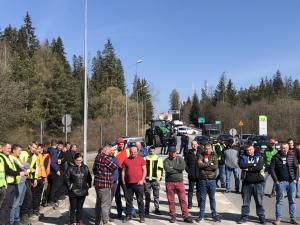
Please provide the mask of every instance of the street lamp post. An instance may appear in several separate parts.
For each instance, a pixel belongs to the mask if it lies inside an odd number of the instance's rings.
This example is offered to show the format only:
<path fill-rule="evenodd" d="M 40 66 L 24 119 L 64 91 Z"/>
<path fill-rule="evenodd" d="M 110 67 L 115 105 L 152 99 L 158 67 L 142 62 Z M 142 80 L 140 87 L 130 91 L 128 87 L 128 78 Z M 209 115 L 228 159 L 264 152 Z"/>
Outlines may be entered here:
<path fill-rule="evenodd" d="M 85 5 L 84 22 L 85 20 L 84 27 L 84 59 L 85 57 L 84 63 L 85 67 L 84 74 L 84 131 L 83 144 L 84 160 L 84 164 L 88 163 L 87 162 L 87 135 L 88 109 L 88 101 L 87 84 L 88 80 L 87 63 L 87 12 L 88 0 L 85 0 Z"/>
<path fill-rule="evenodd" d="M 125 134 L 126 132 L 125 136 L 128 137 L 128 90 L 126 87 L 126 95 L 125 93 L 126 101 L 126 119 L 125 117 L 126 123 L 126 127 Z"/>

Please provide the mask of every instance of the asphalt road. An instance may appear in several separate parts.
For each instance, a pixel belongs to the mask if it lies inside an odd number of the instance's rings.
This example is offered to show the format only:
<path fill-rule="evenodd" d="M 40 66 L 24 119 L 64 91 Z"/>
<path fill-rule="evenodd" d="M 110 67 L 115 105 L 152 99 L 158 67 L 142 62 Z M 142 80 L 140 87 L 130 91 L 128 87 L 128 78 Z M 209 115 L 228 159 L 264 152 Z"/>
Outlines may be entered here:
<path fill-rule="evenodd" d="M 218 211 L 222 217 L 222 224 L 236 224 L 236 222 L 240 217 L 240 213 L 242 202 L 241 195 L 236 193 L 225 193 L 223 189 L 218 189 L 216 194 L 217 206 Z M 42 209 L 42 215 L 39 222 L 32 223 L 36 225 L 47 224 L 68 224 L 68 200 L 65 200 L 58 209 L 54 210 L 47 207 Z M 151 224 L 164 225 L 169 224 L 168 208 L 167 199 L 165 191 L 164 178 L 161 183 L 160 200 L 160 208 L 162 212 L 162 215 L 158 216 L 152 213 L 146 219 L 146 224 Z M 91 188 L 85 203 L 84 208 L 84 219 L 86 224 L 94 224 L 94 210 L 96 199 L 94 188 Z M 265 195 L 264 202 L 266 217 L 268 223 L 272 223 L 275 218 L 275 198 L 270 198 Z M 246 224 L 259 224 L 256 215 L 254 199 L 252 199 L 251 208 L 249 219 L 251 220 Z M 199 224 L 215 224 L 211 219 L 210 215 L 209 200 L 206 203 L 206 219 Z M 190 210 L 190 214 L 193 218 L 197 217 L 199 211 L 196 199 L 194 196 L 193 202 L 194 208 Z M 283 214 L 284 215 L 283 222 L 285 225 L 284 221 L 288 222 L 289 220 L 287 197 L 285 199 Z M 182 218 L 180 217 L 181 213 L 179 205 L 178 203 L 176 208 L 178 217 L 176 224 L 183 224 Z M 270 177 L 266 185 L 266 193 L 271 193 L 272 181 Z M 186 187 L 187 192 L 188 185 L 187 173 L 184 173 L 184 180 Z M 137 218 L 127 223 L 135 225 L 140 224 Z M 111 224 L 116 225 L 122 224 L 122 220 L 116 220 Z M 113 207 L 112 212 L 116 214 L 115 204 L 113 200 Z M 91 161 L 95 156 L 95 153 L 88 156 Z M 231 186 L 234 187 L 234 181 L 232 175 Z M 178 149 L 180 145 L 180 137 L 178 137 Z M 194 138 L 194 136 L 190 136 L 190 143 Z M 297 210 L 298 215 L 300 215 L 300 211 L 298 206 Z M 300 204 L 300 199 L 296 199 L 298 205 Z M 160 154 L 160 148 L 156 151 Z M 164 154 L 160 157 L 166 157 Z M 123 200 L 123 207 L 125 204 Z M 135 204 L 135 208 L 137 208 L 136 203 Z M 176 200 L 178 202 L 177 197 Z"/>

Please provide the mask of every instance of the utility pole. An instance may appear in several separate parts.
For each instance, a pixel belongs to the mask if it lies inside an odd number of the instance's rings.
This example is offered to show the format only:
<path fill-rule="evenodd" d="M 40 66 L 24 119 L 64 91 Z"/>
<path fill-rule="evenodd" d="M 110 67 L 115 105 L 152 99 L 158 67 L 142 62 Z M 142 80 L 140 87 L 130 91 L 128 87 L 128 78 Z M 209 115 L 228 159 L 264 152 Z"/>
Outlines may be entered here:
<path fill-rule="evenodd" d="M 84 23 L 84 55 L 85 59 L 84 60 L 85 64 L 84 83 L 84 131 L 83 144 L 84 160 L 84 164 L 87 164 L 87 139 L 88 113 L 88 95 L 87 91 L 88 75 L 87 66 L 88 68 L 87 61 L 87 14 L 88 0 L 85 0 L 85 4 Z"/>

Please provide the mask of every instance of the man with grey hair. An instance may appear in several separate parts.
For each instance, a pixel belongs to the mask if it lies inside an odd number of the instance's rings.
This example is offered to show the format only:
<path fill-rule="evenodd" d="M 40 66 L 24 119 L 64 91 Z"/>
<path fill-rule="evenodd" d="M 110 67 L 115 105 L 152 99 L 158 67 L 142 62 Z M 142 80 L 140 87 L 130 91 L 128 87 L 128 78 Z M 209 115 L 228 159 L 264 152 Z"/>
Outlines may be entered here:
<path fill-rule="evenodd" d="M 111 188 L 113 184 L 113 172 L 119 167 L 112 160 L 110 156 L 112 147 L 110 145 L 106 145 L 101 152 L 99 152 L 95 159 L 93 167 L 94 179 L 94 184 L 97 196 L 96 203 L 95 211 L 95 215 L 96 219 L 95 224 L 98 225 L 102 222 L 104 224 L 108 224 L 111 205 Z"/>
<path fill-rule="evenodd" d="M 130 147 L 130 157 L 124 160 L 123 164 L 122 175 L 122 181 L 126 188 L 126 201 L 128 204 L 126 216 L 123 222 L 128 222 L 131 218 L 131 210 L 133 207 L 133 197 L 135 193 L 137 200 L 139 212 L 140 222 L 144 223 L 145 221 L 144 202 L 143 198 L 144 192 L 144 184 L 146 176 L 146 163 L 143 157 L 139 156 L 137 146 Z"/>

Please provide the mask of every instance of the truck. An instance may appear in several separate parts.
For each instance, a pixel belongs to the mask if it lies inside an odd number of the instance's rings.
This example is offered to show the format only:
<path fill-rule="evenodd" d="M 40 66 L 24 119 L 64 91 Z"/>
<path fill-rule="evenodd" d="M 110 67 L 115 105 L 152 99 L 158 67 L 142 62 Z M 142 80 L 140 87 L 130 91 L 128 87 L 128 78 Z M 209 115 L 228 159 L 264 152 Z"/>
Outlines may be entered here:
<path fill-rule="evenodd" d="M 147 146 L 151 145 L 155 145 L 157 147 L 161 147 L 163 142 L 168 142 L 168 140 L 174 132 L 174 128 L 172 123 L 170 121 L 164 120 L 150 120 L 150 128 L 146 130 L 145 141 Z"/>
<path fill-rule="evenodd" d="M 203 124 L 202 133 L 202 135 L 206 135 L 207 136 L 211 139 L 217 139 L 221 132 L 220 127 L 220 125 L 218 124 Z"/>

